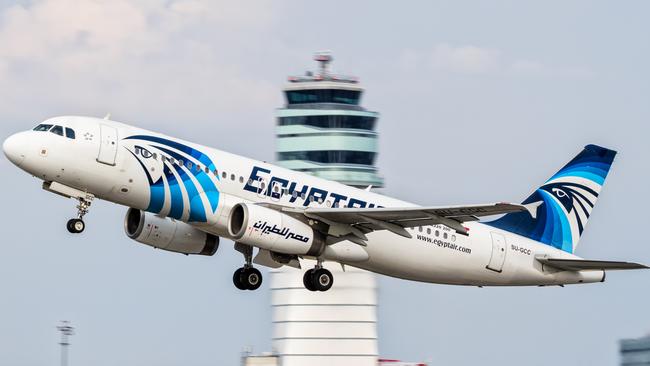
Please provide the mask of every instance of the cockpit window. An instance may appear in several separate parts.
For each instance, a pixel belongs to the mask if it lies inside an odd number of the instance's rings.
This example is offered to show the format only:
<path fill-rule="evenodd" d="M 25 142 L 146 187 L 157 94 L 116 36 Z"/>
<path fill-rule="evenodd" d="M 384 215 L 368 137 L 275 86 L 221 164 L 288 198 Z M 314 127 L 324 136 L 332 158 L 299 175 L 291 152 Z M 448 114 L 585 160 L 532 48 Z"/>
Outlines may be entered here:
<path fill-rule="evenodd" d="M 56 125 L 49 131 L 51 132 L 58 135 L 63 136 L 63 127 L 59 126 L 60 125 Z"/>
<path fill-rule="evenodd" d="M 54 125 L 48 124 L 40 124 L 33 129 L 35 131 L 47 131 Z"/>
<path fill-rule="evenodd" d="M 66 137 L 71 139 L 75 139 L 75 132 L 74 130 L 70 128 L 67 128 L 65 129 Z"/>

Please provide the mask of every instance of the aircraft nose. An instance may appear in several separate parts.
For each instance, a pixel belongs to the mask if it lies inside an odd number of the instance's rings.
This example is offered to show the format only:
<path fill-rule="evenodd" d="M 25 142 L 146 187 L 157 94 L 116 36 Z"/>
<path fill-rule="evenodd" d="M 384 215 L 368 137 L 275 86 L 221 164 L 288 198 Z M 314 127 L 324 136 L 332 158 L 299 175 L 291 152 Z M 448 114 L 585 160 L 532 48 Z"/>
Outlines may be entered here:
<path fill-rule="evenodd" d="M 25 150 L 26 142 L 25 137 L 23 133 L 18 133 L 8 137 L 3 144 L 3 151 L 6 157 L 15 165 L 20 166 L 25 158 Z"/>

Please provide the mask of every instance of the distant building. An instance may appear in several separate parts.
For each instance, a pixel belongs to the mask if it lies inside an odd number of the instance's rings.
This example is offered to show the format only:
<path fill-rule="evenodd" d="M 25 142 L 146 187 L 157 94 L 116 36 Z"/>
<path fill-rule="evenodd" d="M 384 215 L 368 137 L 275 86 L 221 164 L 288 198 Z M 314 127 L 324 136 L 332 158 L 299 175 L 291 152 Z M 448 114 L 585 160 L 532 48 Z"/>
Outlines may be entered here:
<path fill-rule="evenodd" d="M 621 366 L 650 366 L 650 335 L 641 338 L 633 339 L 624 339 L 620 341 Z"/>

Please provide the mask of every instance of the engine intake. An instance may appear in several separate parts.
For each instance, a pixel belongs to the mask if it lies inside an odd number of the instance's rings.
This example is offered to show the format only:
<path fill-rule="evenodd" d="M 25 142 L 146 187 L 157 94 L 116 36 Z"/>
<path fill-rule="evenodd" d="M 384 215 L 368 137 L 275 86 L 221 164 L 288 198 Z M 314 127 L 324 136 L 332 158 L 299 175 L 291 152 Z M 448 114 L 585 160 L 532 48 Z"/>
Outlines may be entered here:
<path fill-rule="evenodd" d="M 140 243 L 164 250 L 186 254 L 190 254 L 210 256 L 214 255 L 218 248 L 219 244 L 219 237 L 202 231 L 186 223 L 169 218 L 160 217 L 151 213 L 136 209 L 130 208 L 127 212 L 124 223 L 125 231 L 128 237 Z"/>
<path fill-rule="evenodd" d="M 324 236 L 306 223 L 281 212 L 258 205 L 245 203 L 239 203 L 232 208 L 228 221 L 228 230 L 233 239 L 241 243 L 280 253 L 297 255 L 318 256 L 322 254 L 325 248 Z"/>

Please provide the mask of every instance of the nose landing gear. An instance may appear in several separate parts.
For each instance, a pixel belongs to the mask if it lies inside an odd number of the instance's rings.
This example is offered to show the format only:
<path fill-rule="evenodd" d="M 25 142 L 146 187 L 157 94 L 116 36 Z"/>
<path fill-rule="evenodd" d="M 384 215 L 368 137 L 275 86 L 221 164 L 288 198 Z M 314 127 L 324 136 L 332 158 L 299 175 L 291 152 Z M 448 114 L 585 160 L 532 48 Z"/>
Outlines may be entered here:
<path fill-rule="evenodd" d="M 94 197 L 90 195 L 86 195 L 85 197 L 78 197 L 79 204 L 77 206 L 77 218 L 70 219 L 67 223 L 67 230 L 71 233 L 77 234 L 83 232 L 85 228 L 85 224 L 83 220 L 84 215 L 88 213 L 91 204 Z"/>
<path fill-rule="evenodd" d="M 85 224 L 83 220 L 81 219 L 69 219 L 67 223 L 67 230 L 71 233 L 79 233 L 83 232 L 85 228 Z"/>

